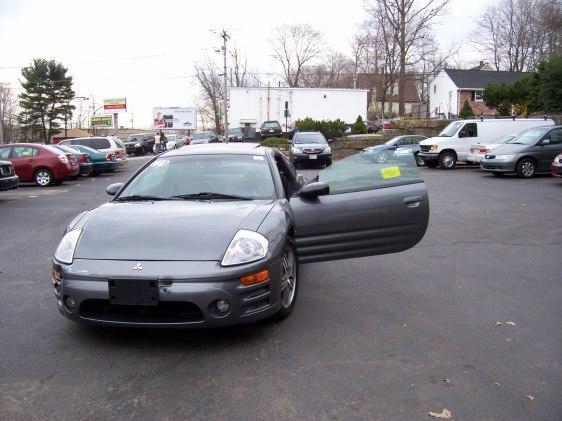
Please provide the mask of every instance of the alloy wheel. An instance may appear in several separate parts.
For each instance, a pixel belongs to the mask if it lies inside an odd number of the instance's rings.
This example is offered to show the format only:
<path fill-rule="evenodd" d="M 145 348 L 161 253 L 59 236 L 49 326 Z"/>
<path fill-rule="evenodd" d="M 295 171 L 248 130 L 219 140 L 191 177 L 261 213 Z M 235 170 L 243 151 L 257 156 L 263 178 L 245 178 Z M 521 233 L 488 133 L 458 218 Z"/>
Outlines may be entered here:
<path fill-rule="evenodd" d="M 43 187 L 48 186 L 51 182 L 51 176 L 49 172 L 45 170 L 40 170 L 36 175 L 36 180 L 37 184 Z"/>
<path fill-rule="evenodd" d="M 290 307 L 293 302 L 295 296 L 297 280 L 296 259 L 293 249 L 290 247 L 286 247 L 283 254 L 282 265 L 282 284 L 281 301 L 284 308 Z"/>
<path fill-rule="evenodd" d="M 534 175 L 535 169 L 534 165 L 531 161 L 527 161 L 523 163 L 521 167 L 522 172 L 525 177 L 530 177 Z"/>
<path fill-rule="evenodd" d="M 416 162 L 418 166 L 425 166 L 425 162 L 421 157 L 417 156 L 416 157 Z"/>
<path fill-rule="evenodd" d="M 447 168 L 449 168 L 453 166 L 454 162 L 454 160 L 452 156 L 448 155 L 446 155 L 443 159 L 442 161 L 444 166 Z"/>
<path fill-rule="evenodd" d="M 387 154 L 385 153 L 379 153 L 377 156 L 377 162 L 381 163 L 385 163 L 387 160 Z"/>

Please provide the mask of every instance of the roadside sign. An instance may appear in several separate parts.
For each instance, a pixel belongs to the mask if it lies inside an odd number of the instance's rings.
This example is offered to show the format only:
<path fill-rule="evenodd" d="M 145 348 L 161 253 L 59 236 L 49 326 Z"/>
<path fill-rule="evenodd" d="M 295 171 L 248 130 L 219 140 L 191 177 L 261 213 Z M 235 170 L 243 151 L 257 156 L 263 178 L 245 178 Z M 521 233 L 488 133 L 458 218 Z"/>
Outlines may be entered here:
<path fill-rule="evenodd" d="M 113 113 L 122 112 L 126 112 L 127 108 L 126 103 L 126 98 L 110 98 L 108 99 L 104 99 L 103 102 L 104 111 L 108 111 Z"/>
<path fill-rule="evenodd" d="M 193 107 L 158 107 L 153 109 L 153 127 L 157 129 L 194 130 L 197 128 L 196 109 Z"/>
<path fill-rule="evenodd" d="M 113 126 L 113 119 L 111 115 L 102 115 L 100 116 L 92 116 L 90 122 L 90 126 L 94 128 L 112 128 Z"/>

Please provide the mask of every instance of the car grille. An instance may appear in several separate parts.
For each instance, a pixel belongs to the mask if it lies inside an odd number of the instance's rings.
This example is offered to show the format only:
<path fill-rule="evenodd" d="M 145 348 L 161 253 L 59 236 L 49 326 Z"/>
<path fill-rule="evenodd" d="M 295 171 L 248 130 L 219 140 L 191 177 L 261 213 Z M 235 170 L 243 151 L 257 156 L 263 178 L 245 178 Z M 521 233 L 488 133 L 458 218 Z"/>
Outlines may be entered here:
<path fill-rule="evenodd" d="M 320 148 L 306 148 L 302 150 L 304 153 L 313 154 L 318 154 L 322 152 L 324 150 Z"/>
<path fill-rule="evenodd" d="M 8 165 L 2 165 L 4 166 L 0 166 L 0 175 L 4 176 L 8 176 L 13 175 L 13 167 Z"/>
<path fill-rule="evenodd" d="M 430 145 L 420 145 L 420 150 L 423 152 L 429 152 L 430 150 Z"/>
<path fill-rule="evenodd" d="M 161 301 L 155 306 L 135 306 L 110 304 L 109 300 L 105 300 L 89 299 L 82 302 L 79 309 L 79 315 L 84 318 L 92 320 L 137 323 L 180 323 L 199 322 L 205 319 L 199 307 L 192 303 L 188 302 Z"/>

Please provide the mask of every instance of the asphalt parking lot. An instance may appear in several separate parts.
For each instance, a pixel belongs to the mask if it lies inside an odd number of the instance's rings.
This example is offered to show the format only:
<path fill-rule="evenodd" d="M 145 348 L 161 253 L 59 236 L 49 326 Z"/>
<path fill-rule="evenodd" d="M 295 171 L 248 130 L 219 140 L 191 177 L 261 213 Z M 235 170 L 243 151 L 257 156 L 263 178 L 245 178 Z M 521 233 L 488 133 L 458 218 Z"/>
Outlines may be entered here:
<path fill-rule="evenodd" d="M 298 304 L 292 316 L 281 323 L 263 323 L 227 329 L 187 331 L 126 330 L 89 327 L 69 322 L 57 313 L 50 276 L 50 261 L 66 224 L 78 213 L 107 201 L 106 185 L 124 180 L 148 158 L 134 158 L 119 172 L 43 189 L 28 185 L 0 194 L 0 287 L 0 419 L 103 419 L 198 419 L 209 418 L 248 419 L 431 419 L 426 413 L 447 410 L 458 420 L 559 420 L 562 413 L 562 180 L 545 177 L 523 180 L 511 177 L 497 178 L 474 169 L 460 168 L 450 171 L 421 169 L 429 190 L 431 210 L 430 224 L 424 240 L 411 250 L 399 254 L 305 265 L 301 267 Z M 302 170 L 310 177 L 316 170 Z"/>

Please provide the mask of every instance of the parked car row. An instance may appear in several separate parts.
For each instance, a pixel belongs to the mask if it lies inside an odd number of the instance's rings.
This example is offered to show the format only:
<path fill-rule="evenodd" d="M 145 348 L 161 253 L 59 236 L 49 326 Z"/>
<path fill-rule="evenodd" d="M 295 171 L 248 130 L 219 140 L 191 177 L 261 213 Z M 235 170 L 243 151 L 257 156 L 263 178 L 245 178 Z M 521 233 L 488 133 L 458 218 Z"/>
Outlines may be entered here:
<path fill-rule="evenodd" d="M 119 139 L 111 137 L 96 137 L 92 138 L 85 138 L 69 139 L 55 145 L 49 145 L 29 143 L 15 143 L 0 146 L 0 191 L 16 187 L 20 182 L 34 182 L 41 187 L 45 187 L 60 183 L 65 180 L 74 179 L 82 175 L 91 175 L 95 176 L 104 172 L 110 172 L 115 170 L 125 163 L 126 155 Z M 92 147 L 97 146 L 102 149 Z"/>
<path fill-rule="evenodd" d="M 529 178 L 537 174 L 551 172 L 555 159 L 562 151 L 562 125 L 554 125 L 554 120 L 546 119 L 480 120 L 461 120 L 450 123 L 438 136 L 421 141 L 418 157 L 429 167 L 439 167 L 446 170 L 453 169 L 458 162 L 473 163 L 479 163 L 482 169 L 499 176 L 509 173 L 515 173 L 522 178 Z"/>

